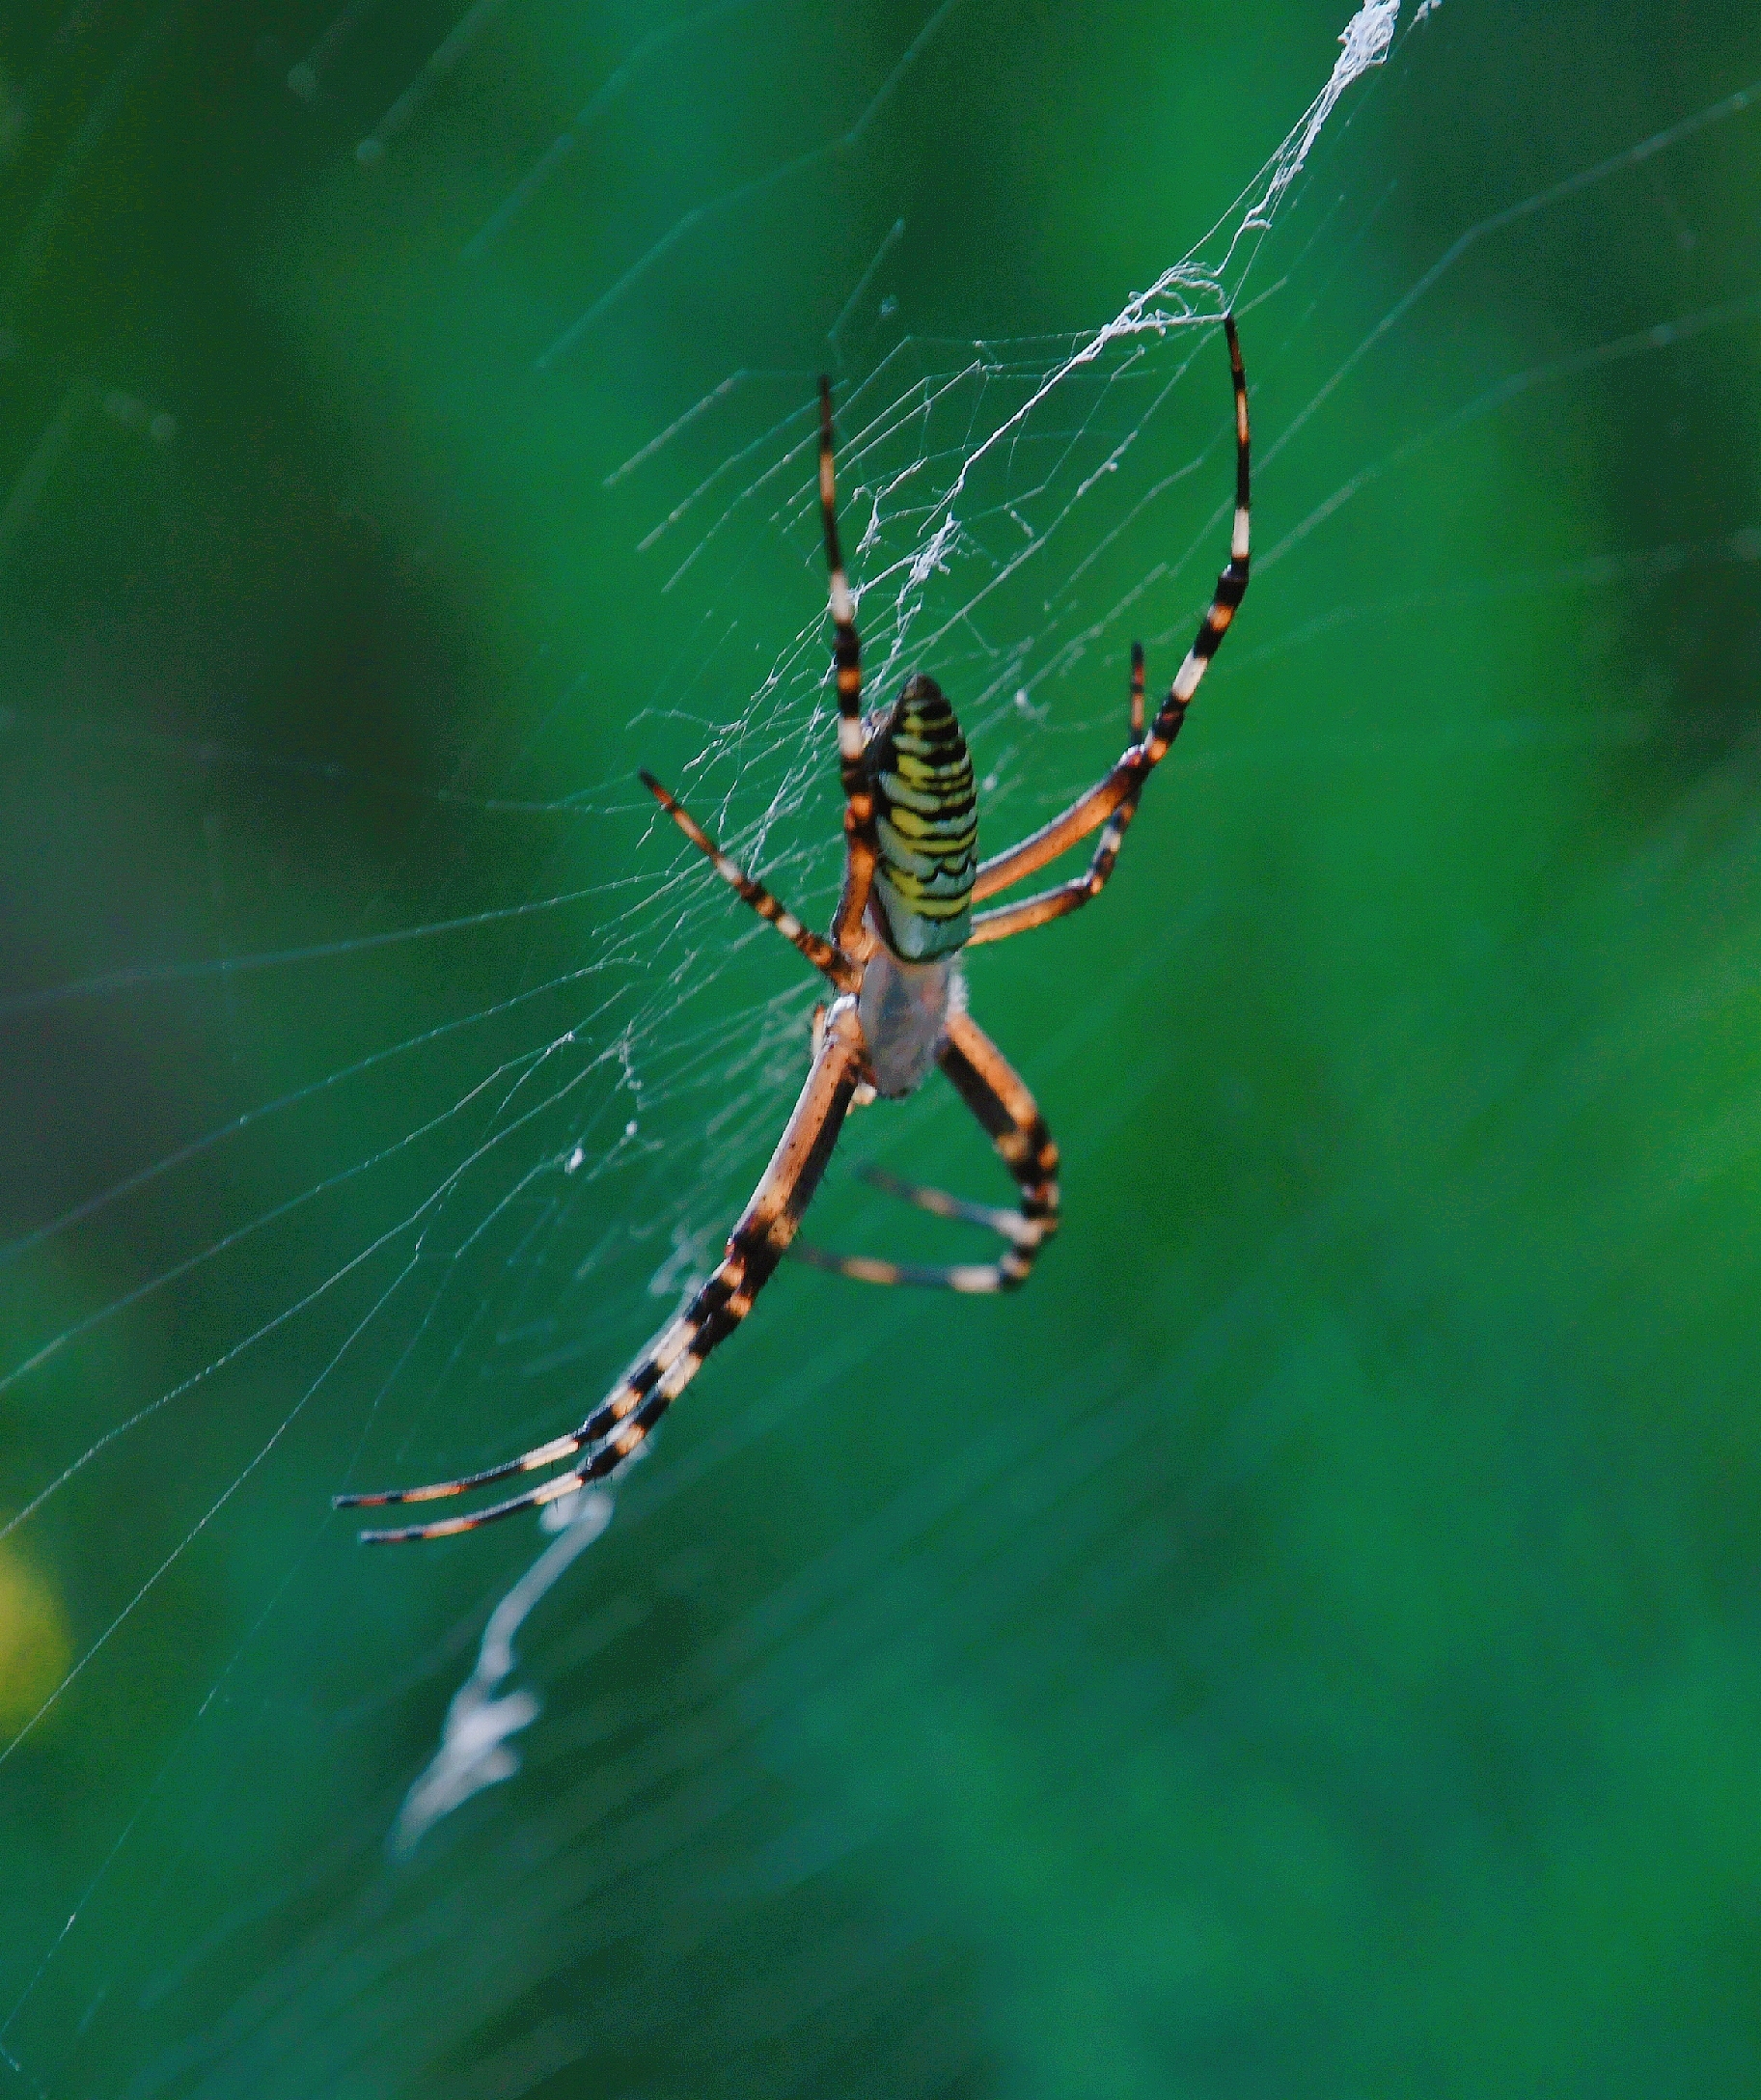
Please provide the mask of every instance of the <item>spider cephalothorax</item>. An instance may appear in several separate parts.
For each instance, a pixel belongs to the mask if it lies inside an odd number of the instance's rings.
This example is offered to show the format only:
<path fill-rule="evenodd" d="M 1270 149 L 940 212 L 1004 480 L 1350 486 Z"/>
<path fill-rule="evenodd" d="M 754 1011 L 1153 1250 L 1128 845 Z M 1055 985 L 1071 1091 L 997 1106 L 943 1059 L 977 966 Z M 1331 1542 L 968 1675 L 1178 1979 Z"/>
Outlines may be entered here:
<path fill-rule="evenodd" d="M 914 675 L 892 705 L 867 725 L 865 766 L 874 800 L 874 819 L 879 854 L 873 893 L 880 916 L 879 929 L 893 953 L 908 962 L 929 961 L 955 953 L 971 937 L 973 886 L 976 872 L 977 806 L 972 760 L 952 708 L 932 678 Z"/>
<path fill-rule="evenodd" d="M 958 951 L 1025 932 L 1087 904 L 1107 883 L 1148 777 L 1178 734 L 1187 707 L 1245 593 L 1249 574 L 1249 422 L 1247 387 L 1233 320 L 1225 316 L 1236 422 L 1236 498 L 1230 555 L 1194 642 L 1154 719 L 1145 726 L 1143 650 L 1132 646 L 1129 744 L 1103 780 L 1029 838 L 981 865 L 975 863 L 977 817 L 972 762 L 951 707 L 931 678 L 915 675 L 890 707 L 865 722 L 855 599 L 842 566 L 836 522 L 830 382 L 820 381 L 819 487 L 828 560 L 846 851 L 843 888 L 829 937 L 815 933 L 727 856 L 650 774 L 644 783 L 723 879 L 824 975 L 839 996 L 815 1012 L 811 1071 L 771 1160 L 714 1270 L 576 1430 L 482 1472 L 423 1487 L 336 1498 L 343 1505 L 427 1502 L 573 1459 L 566 1470 L 493 1506 L 438 1522 L 363 1534 L 370 1540 L 418 1539 L 456 1533 L 576 1492 L 630 1459 L 712 1349 L 735 1328 L 787 1252 L 856 1281 L 991 1293 L 1018 1288 L 1059 1223 L 1058 1151 L 1028 1088 L 968 1011 Z M 1018 1188 L 1015 1209 L 985 1205 L 871 1173 L 878 1185 L 933 1214 L 987 1229 L 1004 1248 L 993 1261 L 933 1266 L 830 1254 L 800 1244 L 795 1233 L 853 1103 L 909 1093 L 938 1065 L 986 1131 Z M 973 915 L 972 905 L 1032 875 L 1097 830 L 1101 837 L 1085 871 L 1021 901 Z"/>

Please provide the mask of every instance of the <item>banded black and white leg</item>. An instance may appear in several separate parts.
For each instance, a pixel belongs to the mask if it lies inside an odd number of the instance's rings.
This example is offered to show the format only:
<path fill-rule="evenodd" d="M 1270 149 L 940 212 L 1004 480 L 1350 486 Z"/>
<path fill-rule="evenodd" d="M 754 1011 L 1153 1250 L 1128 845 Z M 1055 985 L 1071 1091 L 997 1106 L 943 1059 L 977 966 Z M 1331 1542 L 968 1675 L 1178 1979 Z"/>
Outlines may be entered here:
<path fill-rule="evenodd" d="M 1222 572 L 1195 639 L 1152 724 L 1142 731 L 1142 649 L 1134 643 L 1132 662 L 1132 742 L 1101 782 L 1030 838 L 978 866 L 973 898 L 977 902 L 1038 871 L 1096 829 L 1106 829 L 1087 871 L 1034 897 L 975 916 L 969 946 L 983 945 L 1026 931 L 1081 907 L 1100 894 L 1110 876 L 1147 779 L 1177 737 L 1192 700 L 1247 591 L 1250 572 L 1250 428 L 1247 385 L 1234 318 L 1224 318 L 1230 360 L 1237 444 L 1236 497 L 1229 562 Z"/>
<path fill-rule="evenodd" d="M 680 1314 L 663 1329 L 578 1429 L 495 1466 L 460 1478 L 412 1488 L 337 1496 L 337 1507 L 402 1506 L 443 1499 L 579 1456 L 577 1464 L 518 1495 L 465 1514 L 411 1526 L 363 1532 L 364 1543 L 419 1541 L 462 1533 L 570 1494 L 612 1474 L 631 1458 L 713 1349 L 738 1327 L 791 1243 L 827 1164 L 860 1077 L 864 1044 L 852 998 L 839 998 L 832 1008 L 812 1069 L 772 1158 L 727 1242 L 721 1262 Z"/>
<path fill-rule="evenodd" d="M 814 968 L 823 973 L 840 992 L 857 990 L 860 973 L 839 947 L 811 930 L 768 889 L 745 872 L 715 842 L 652 774 L 642 768 L 640 778 L 664 810 L 694 845 L 708 858 L 716 872 L 747 905 L 778 929 Z"/>
<path fill-rule="evenodd" d="M 1052 889 L 1010 906 L 977 915 L 967 946 L 980 945 L 1032 929 L 1073 911 L 1099 895 L 1114 871 L 1125 835 L 1137 812 L 1147 771 L 1130 785 L 1102 826 L 1100 840 L 1086 870 Z M 1132 643 L 1131 716 L 1134 732 L 1142 732 L 1143 718 L 1144 661 L 1142 644 Z"/>
<path fill-rule="evenodd" d="M 983 1227 L 1005 1240 L 1007 1249 L 998 1260 L 989 1263 L 918 1264 L 837 1254 L 798 1241 L 791 1251 L 795 1258 L 854 1280 L 880 1285 L 940 1287 L 973 1295 L 1013 1291 L 1028 1280 L 1041 1245 L 1057 1230 L 1059 1219 L 1057 1147 L 1029 1089 L 978 1025 L 964 1011 L 950 1017 L 938 1064 L 989 1136 L 1019 1188 L 1016 1211 L 978 1203 L 866 1169 L 865 1175 L 872 1184 L 932 1214 Z"/>
<path fill-rule="evenodd" d="M 879 851 L 873 796 L 864 762 L 865 738 L 862 717 L 863 684 L 860 639 L 855 622 L 855 603 L 841 557 L 837 520 L 833 426 L 830 379 L 822 375 L 819 384 L 820 419 L 818 483 L 829 580 L 829 607 L 834 628 L 834 666 L 838 707 L 840 780 L 844 795 L 845 873 L 832 932 L 838 946 L 860 962 L 872 951 L 876 939 L 865 922 Z"/>

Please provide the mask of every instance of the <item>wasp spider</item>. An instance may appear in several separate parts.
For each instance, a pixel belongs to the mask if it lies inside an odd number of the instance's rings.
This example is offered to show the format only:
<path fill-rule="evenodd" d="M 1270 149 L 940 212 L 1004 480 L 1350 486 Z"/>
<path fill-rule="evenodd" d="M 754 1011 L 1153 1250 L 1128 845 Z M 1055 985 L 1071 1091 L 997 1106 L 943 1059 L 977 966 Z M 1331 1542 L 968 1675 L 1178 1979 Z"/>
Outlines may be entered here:
<path fill-rule="evenodd" d="M 652 775 L 644 784 L 719 875 L 829 981 L 836 997 L 816 1012 L 812 1068 L 775 1151 L 714 1272 L 577 1429 L 480 1473 L 426 1486 L 337 1497 L 339 1506 L 425 1503 L 573 1461 L 528 1490 L 461 1516 L 361 1534 L 369 1542 L 418 1540 L 457 1533 L 578 1491 L 629 1460 L 715 1347 L 735 1330 L 791 1245 L 854 1099 L 909 1096 L 938 1064 L 986 1131 L 1018 1186 L 1018 1207 L 1005 1211 L 874 1174 L 881 1187 L 928 1212 L 990 1229 L 1004 1244 L 991 1262 L 932 1267 L 832 1254 L 797 1244 L 794 1255 L 857 1281 L 990 1293 L 1018 1288 L 1059 1221 L 1058 1151 L 1031 1092 L 968 1011 L 959 952 L 1037 927 L 1090 901 L 1107 884 L 1145 784 L 1180 731 L 1188 705 L 1249 585 L 1250 458 L 1247 387 L 1234 322 L 1225 317 L 1236 426 L 1236 497 L 1230 556 L 1195 640 L 1154 719 L 1145 726 L 1143 649 L 1131 649 L 1130 743 L 1109 772 L 1061 815 L 1003 854 L 976 861 L 977 807 L 971 757 L 949 703 L 927 676 L 913 676 L 891 705 L 865 719 L 855 602 L 840 558 L 836 515 L 830 384 L 820 380 L 819 489 L 828 560 L 846 854 L 841 894 L 829 937 L 813 932 L 729 859 Z M 972 906 L 1038 871 L 1094 830 L 1102 836 L 1086 870 L 1023 900 L 976 914 Z"/>

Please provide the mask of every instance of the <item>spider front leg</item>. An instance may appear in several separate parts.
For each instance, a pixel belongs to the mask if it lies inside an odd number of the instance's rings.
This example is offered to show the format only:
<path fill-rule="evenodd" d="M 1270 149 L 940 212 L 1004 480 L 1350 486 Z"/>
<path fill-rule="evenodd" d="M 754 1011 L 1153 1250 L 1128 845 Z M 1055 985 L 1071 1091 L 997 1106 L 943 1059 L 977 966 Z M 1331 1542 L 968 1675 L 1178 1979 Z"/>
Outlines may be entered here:
<path fill-rule="evenodd" d="M 1008 1249 L 997 1261 L 980 1264 L 915 1264 L 834 1254 L 798 1241 L 791 1251 L 795 1258 L 855 1280 L 881 1285 L 942 1287 L 969 1294 L 991 1294 L 1018 1289 L 1031 1273 L 1039 1249 L 1059 1226 L 1059 1152 L 1030 1091 L 983 1031 L 964 1012 L 950 1016 L 938 1063 L 982 1126 L 1019 1186 L 1019 1208 L 1012 1212 L 896 1179 L 869 1168 L 864 1176 L 886 1191 L 933 1214 L 984 1227 L 1008 1242 Z"/>
<path fill-rule="evenodd" d="M 811 1058 L 815 1061 L 820 1053 L 826 1029 L 828 1009 L 822 1001 L 812 1008 L 810 1033 Z M 867 1079 L 859 1082 L 852 1095 L 850 1105 L 852 1110 L 863 1108 L 872 1104 L 878 1096 L 876 1087 Z"/>
<path fill-rule="evenodd" d="M 464 1515 L 417 1526 L 363 1532 L 365 1543 L 409 1542 L 461 1533 L 569 1494 L 617 1471 L 634 1454 L 713 1349 L 735 1330 L 784 1255 L 824 1172 L 860 1076 L 865 1045 L 852 999 L 840 998 L 832 1008 L 813 1065 L 765 1173 L 726 1244 L 724 1257 L 682 1312 L 663 1329 L 578 1429 L 514 1458 L 466 1477 L 414 1488 L 337 1496 L 336 1506 L 378 1506 L 441 1499 L 585 1452 L 579 1463 L 521 1494 Z"/>

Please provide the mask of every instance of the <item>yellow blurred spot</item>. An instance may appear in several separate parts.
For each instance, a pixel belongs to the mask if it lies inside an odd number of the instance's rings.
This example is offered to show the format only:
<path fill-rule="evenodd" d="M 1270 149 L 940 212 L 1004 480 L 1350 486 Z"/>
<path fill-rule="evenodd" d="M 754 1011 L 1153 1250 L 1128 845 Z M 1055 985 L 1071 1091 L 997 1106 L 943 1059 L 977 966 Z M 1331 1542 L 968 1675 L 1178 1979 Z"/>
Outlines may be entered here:
<path fill-rule="evenodd" d="M 35 1570 L 0 1547 L 0 1732 L 8 1734 L 29 1720 L 63 1678 L 71 1659 L 71 1644 L 59 1600 L 44 1579 Z"/>

